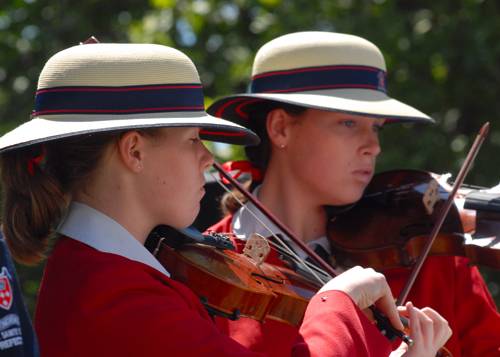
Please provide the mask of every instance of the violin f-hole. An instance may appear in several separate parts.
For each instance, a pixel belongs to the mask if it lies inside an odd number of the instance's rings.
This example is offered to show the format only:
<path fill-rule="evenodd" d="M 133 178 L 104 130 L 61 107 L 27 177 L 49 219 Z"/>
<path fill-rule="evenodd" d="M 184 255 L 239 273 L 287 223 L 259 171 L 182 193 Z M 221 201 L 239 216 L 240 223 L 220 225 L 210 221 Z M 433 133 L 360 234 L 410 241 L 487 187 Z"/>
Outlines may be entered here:
<path fill-rule="evenodd" d="M 284 280 L 280 278 L 279 279 L 273 278 L 267 275 L 253 272 L 251 275 L 255 277 L 257 277 L 265 280 L 268 281 L 278 284 L 284 284 Z"/>
<path fill-rule="evenodd" d="M 239 309 L 235 309 L 232 313 L 227 313 L 210 305 L 208 302 L 208 300 L 205 296 L 201 296 L 200 299 L 201 303 L 203 304 L 205 308 L 208 312 L 210 316 L 217 316 L 221 317 L 226 318 L 233 321 L 237 320 L 241 317 L 241 313 Z"/>

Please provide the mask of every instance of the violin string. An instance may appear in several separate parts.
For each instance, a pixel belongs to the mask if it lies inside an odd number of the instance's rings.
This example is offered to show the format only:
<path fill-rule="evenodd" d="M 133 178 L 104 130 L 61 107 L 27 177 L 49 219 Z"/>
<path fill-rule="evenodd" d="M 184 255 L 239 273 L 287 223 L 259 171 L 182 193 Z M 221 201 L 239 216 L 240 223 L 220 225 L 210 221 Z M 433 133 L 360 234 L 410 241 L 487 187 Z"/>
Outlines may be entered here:
<path fill-rule="evenodd" d="M 278 235 L 274 233 L 272 229 L 264 222 L 256 214 L 253 210 L 246 207 L 248 211 L 276 240 L 276 242 L 269 242 L 274 248 L 284 255 L 289 257 L 299 265 L 301 265 L 322 284 L 324 284 L 328 281 L 325 281 L 318 276 L 309 265 L 312 265 L 300 257 L 289 247 L 287 243 L 282 240 Z M 228 188 L 216 178 L 212 172 L 208 172 L 220 186 L 227 192 L 232 195 L 235 200 L 243 207 L 246 205 Z M 325 271 L 320 268 L 313 265 L 317 269 L 321 271 L 321 273 L 328 277 L 330 275 Z M 277 247 L 281 246 L 279 251 Z M 330 277 L 328 280 L 332 278 Z"/>
<path fill-rule="evenodd" d="M 268 240 L 269 243 L 275 250 L 291 259 L 298 265 L 304 267 L 306 271 L 312 275 L 322 284 L 326 283 L 326 281 L 322 279 L 312 270 L 311 266 L 314 266 L 314 268 L 321 271 L 321 273 L 328 277 L 329 276 L 326 272 L 303 259 L 298 256 L 293 249 L 276 234 L 273 231 L 261 218 L 257 216 L 255 212 L 247 206 L 248 211 L 276 240 L 276 242 L 270 241 Z M 244 208 L 245 205 L 233 192 L 214 177 L 213 173 L 209 172 L 217 183 L 227 192 L 231 194 L 236 201 Z M 330 277 L 328 280 L 332 278 Z"/>
<path fill-rule="evenodd" d="M 281 249 L 284 249 L 289 257 L 293 257 L 295 261 L 301 265 L 322 284 L 324 284 L 327 282 L 317 275 L 315 271 L 309 267 L 305 260 L 299 257 L 278 235 L 274 233 L 272 229 L 250 209 L 249 210 L 248 205 L 246 208 L 251 215 L 262 225 L 281 246 Z M 209 171 L 209 173 L 215 181 L 241 205 L 243 208 L 245 205 L 234 193 L 221 182 L 216 177 L 213 173 Z M 273 245 L 277 243 L 271 242 L 269 243 Z M 327 276 L 329 275 L 326 272 L 323 273 Z"/>
<path fill-rule="evenodd" d="M 405 184 L 407 185 L 402 185 L 398 187 L 390 188 L 386 189 L 382 191 L 378 191 L 367 194 L 363 196 L 369 198 L 389 193 L 402 193 L 411 192 L 412 190 L 408 188 L 415 186 L 413 185 L 415 184 Z"/>
<path fill-rule="evenodd" d="M 307 260 L 301 259 L 299 260 L 295 259 L 295 257 L 291 255 L 286 251 L 278 244 L 272 241 L 269 241 L 269 244 L 273 246 L 273 247 L 279 254 L 292 261 L 292 263 L 296 264 L 298 266 L 302 265 L 306 265 L 315 270 L 320 274 L 321 274 L 325 275 L 325 279 L 330 280 L 331 278 L 329 274 L 325 271 L 313 263 Z"/>
<path fill-rule="evenodd" d="M 406 184 L 396 187 L 386 189 L 382 191 L 378 191 L 367 194 L 364 195 L 364 197 L 370 198 L 382 195 L 389 193 L 400 195 L 411 193 L 415 191 L 414 187 L 419 183 L 416 182 L 414 183 L 410 183 Z M 470 185 L 470 187 L 475 187 L 482 188 L 479 186 Z M 427 184 L 429 183 L 427 182 L 421 182 Z M 440 191 L 440 193 L 446 193 L 441 191 Z M 441 188 L 441 184 L 439 187 Z"/>
<path fill-rule="evenodd" d="M 400 186 L 386 189 L 382 191 L 378 191 L 363 195 L 366 197 L 370 198 L 389 193 L 400 194 L 405 194 L 415 192 L 414 186 L 418 183 L 409 183 Z"/>
<path fill-rule="evenodd" d="M 317 280 L 317 278 L 311 276 L 311 274 L 308 269 L 300 267 L 306 265 L 311 269 L 315 270 L 319 275 L 324 275 L 324 279 L 321 280 L 320 283 L 323 284 L 327 281 L 331 280 L 332 277 L 325 271 L 321 268 L 316 265 L 312 262 L 308 260 L 302 260 L 304 259 L 297 260 L 294 256 L 290 254 L 282 248 L 279 244 L 272 241 L 273 240 L 268 240 L 268 242 L 273 249 L 279 253 L 283 260 L 288 260 L 290 264 L 292 264 L 294 270 L 306 278 Z"/>

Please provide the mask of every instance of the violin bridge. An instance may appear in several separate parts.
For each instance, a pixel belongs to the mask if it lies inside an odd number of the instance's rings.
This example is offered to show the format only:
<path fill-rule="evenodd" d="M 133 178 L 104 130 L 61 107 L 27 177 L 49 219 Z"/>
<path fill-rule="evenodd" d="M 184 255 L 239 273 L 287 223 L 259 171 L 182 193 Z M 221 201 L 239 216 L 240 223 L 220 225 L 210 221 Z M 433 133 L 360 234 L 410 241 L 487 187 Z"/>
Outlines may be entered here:
<path fill-rule="evenodd" d="M 253 233 L 246 242 L 243 250 L 243 254 L 248 257 L 255 261 L 258 267 L 265 261 L 270 251 L 270 247 L 269 243 L 266 238 L 259 234 Z"/>
<path fill-rule="evenodd" d="M 432 215 L 434 208 L 436 204 L 440 199 L 439 190 L 439 185 L 437 181 L 432 179 L 429 183 L 427 188 L 423 195 L 422 200 L 424 206 L 428 215 Z"/>

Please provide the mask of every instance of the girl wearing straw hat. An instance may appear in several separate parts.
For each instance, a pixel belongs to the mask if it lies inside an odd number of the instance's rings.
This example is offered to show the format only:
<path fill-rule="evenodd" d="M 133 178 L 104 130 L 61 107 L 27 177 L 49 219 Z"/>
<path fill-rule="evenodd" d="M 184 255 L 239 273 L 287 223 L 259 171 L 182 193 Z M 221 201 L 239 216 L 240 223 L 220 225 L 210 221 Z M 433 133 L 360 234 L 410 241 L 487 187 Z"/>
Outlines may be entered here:
<path fill-rule="evenodd" d="M 324 251 L 329 258 L 330 245 L 326 236 L 327 216 L 324 207 L 351 204 L 358 201 L 373 175 L 376 159 L 381 150 L 377 133 L 386 122 L 433 122 L 427 115 L 388 96 L 386 90 L 386 66 L 380 50 L 367 40 L 351 35 L 321 32 L 300 32 L 282 36 L 264 45 L 256 54 L 249 93 L 229 96 L 214 102 L 208 110 L 210 114 L 241 124 L 257 132 L 263 141 L 259 146 L 246 148 L 247 156 L 253 166 L 250 173 L 260 169 L 263 179 L 258 187 L 254 181 L 252 188 L 262 203 L 298 236 L 313 249 Z M 448 320 L 454 333 L 446 345 L 455 356 L 480 356 L 498 354 L 500 318 L 483 280 L 475 267 L 468 267 L 466 259 L 451 257 L 430 257 L 408 299 L 420 306 L 430 306 Z M 271 321 L 261 325 L 247 320 L 228 324 L 229 333 L 245 345 L 258 350 L 271 350 L 278 354 L 286 354 L 296 333 L 293 328 Z M 249 203 L 242 207 L 233 199 L 225 197 L 223 201 L 224 208 L 229 214 L 209 230 L 231 232 L 244 239 L 253 233 L 270 236 L 267 226 L 275 233 L 285 235 Z M 385 275 L 396 297 L 410 273 L 405 269 L 396 269 Z M 443 327 L 430 309 L 423 311 L 434 321 L 436 329 L 445 331 L 440 342 L 444 343 L 449 336 L 447 327 Z M 237 170 L 243 165 L 233 165 Z"/>
<path fill-rule="evenodd" d="M 2 229 L 14 257 L 20 262 L 35 263 L 42 259 L 52 232 L 58 237 L 47 263 L 39 294 L 35 323 L 42 356 L 148 356 L 165 355 L 214 356 L 257 355 L 219 332 L 200 301 L 188 287 L 169 278 L 169 273 L 144 247 L 145 239 L 155 226 L 163 223 L 179 229 L 190 225 L 199 211 L 199 202 L 204 193 L 203 171 L 209 167 L 213 159 L 200 140 L 216 140 L 240 144 L 254 144 L 259 140 L 252 132 L 236 124 L 209 116 L 204 111 L 202 89 L 197 72 L 192 62 L 182 53 L 169 47 L 146 44 L 84 44 L 61 51 L 48 60 L 40 75 L 33 118 L 0 138 L 0 163 L 3 192 L 3 210 Z M 356 268 L 328 282 L 311 301 L 294 348 L 294 354 L 303 355 L 320 345 L 335 350 L 349 340 L 378 356 L 388 355 L 384 349 L 377 350 L 378 337 L 360 309 L 377 302 L 397 328 L 402 328 L 385 278 L 372 270 Z"/>

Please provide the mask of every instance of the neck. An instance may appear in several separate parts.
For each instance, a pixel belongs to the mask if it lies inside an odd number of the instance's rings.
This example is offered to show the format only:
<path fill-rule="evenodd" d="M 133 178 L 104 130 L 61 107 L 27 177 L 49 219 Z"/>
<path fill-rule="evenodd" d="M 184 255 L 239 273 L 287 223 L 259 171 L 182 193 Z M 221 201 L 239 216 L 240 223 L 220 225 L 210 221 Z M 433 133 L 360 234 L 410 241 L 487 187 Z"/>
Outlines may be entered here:
<path fill-rule="evenodd" d="M 122 175 L 119 170 L 111 170 L 115 172 L 105 173 L 106 169 L 102 169 L 97 175 L 93 175 L 89 181 L 91 183 L 83 185 L 77 192 L 73 194 L 73 200 L 86 204 L 103 213 L 117 222 L 121 225 L 137 240 L 142 244 L 144 244 L 148 235 L 152 229 L 147 223 L 148 221 L 143 216 L 143 212 L 139 210 L 131 190 L 126 189 L 134 183 L 124 174 Z"/>
<path fill-rule="evenodd" d="M 318 238 L 326 234 L 326 213 L 322 205 L 315 203 L 310 195 L 302 191 L 291 175 L 283 175 L 278 172 L 268 171 L 262 184 L 259 194 L 259 200 L 284 224 L 300 239 L 305 243 Z"/>

